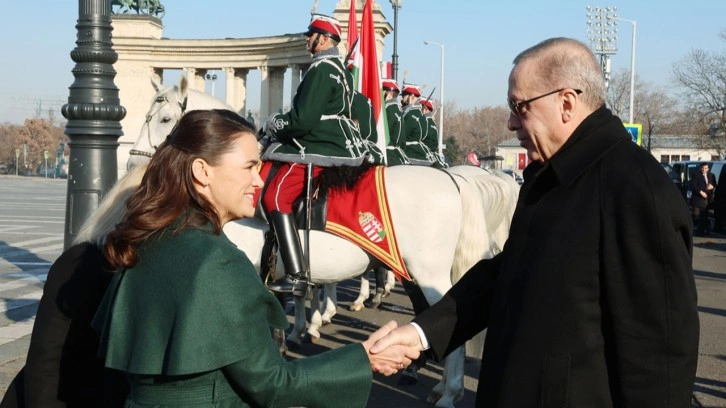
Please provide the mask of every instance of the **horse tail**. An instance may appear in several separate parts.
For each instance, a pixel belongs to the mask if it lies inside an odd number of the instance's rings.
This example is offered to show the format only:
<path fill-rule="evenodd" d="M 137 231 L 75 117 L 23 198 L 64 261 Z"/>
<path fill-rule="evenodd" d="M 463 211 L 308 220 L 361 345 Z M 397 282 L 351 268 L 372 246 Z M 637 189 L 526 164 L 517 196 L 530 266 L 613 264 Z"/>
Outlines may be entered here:
<path fill-rule="evenodd" d="M 457 179 L 459 185 L 462 213 L 461 225 L 451 270 L 451 279 L 452 283 L 456 283 L 463 275 L 463 274 L 484 256 L 484 251 L 481 249 L 489 247 L 489 238 L 486 232 L 485 211 L 483 211 L 481 197 L 477 197 L 476 190 L 472 184 L 470 179 L 459 175 Z"/>
<path fill-rule="evenodd" d="M 478 260 L 490 258 L 501 252 L 509 233 L 509 228 L 516 203 L 519 187 L 513 179 L 505 174 L 509 180 L 497 174 L 483 174 L 479 175 L 456 175 L 459 182 L 462 211 L 462 222 L 451 272 L 452 283 L 457 282 Z"/>

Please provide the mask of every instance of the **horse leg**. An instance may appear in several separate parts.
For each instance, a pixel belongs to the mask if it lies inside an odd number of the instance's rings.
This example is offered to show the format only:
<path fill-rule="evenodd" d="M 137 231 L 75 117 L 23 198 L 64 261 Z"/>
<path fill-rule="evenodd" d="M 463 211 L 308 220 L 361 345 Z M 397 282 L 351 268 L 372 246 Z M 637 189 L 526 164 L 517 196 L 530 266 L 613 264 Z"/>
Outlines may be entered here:
<path fill-rule="evenodd" d="M 385 297 L 389 296 L 394 286 L 395 286 L 396 280 L 394 273 L 392 271 L 388 270 L 387 272 L 385 285 L 384 286 L 384 292 L 383 297 Z"/>
<path fill-rule="evenodd" d="M 349 308 L 350 311 L 361 311 L 364 307 L 364 303 L 368 298 L 370 294 L 370 285 L 369 281 L 367 277 L 367 270 L 360 278 L 360 288 L 358 297 L 354 301 Z"/>
<path fill-rule="evenodd" d="M 444 373 L 441 380 L 433 389 L 431 393 L 427 398 L 427 402 L 434 403 L 436 407 L 445 408 L 454 408 L 454 404 L 462 399 L 464 395 L 464 378 L 463 378 L 465 358 L 465 346 L 461 346 L 448 355 L 445 362 Z"/>
<path fill-rule="evenodd" d="M 322 325 L 324 326 L 332 323 L 332 317 L 337 314 L 337 284 L 335 283 L 324 284 L 323 292 L 322 317 Z"/>
<path fill-rule="evenodd" d="M 369 307 L 372 308 L 379 308 L 382 301 L 382 298 L 390 294 L 390 288 L 386 295 L 386 290 L 387 276 L 389 272 L 386 268 L 382 267 L 376 267 L 374 270 L 375 274 L 376 286 L 376 292 L 371 301 Z"/>
<path fill-rule="evenodd" d="M 284 329 L 276 329 L 272 328 L 271 332 L 273 339 L 277 345 L 279 350 L 280 354 L 284 356 L 286 355 L 288 349 L 285 340 L 285 334 Z M 283 309 L 285 308 L 286 300 L 284 294 L 275 293 L 275 296 L 278 301 Z"/>
<path fill-rule="evenodd" d="M 310 300 L 310 307 L 311 311 L 310 322 L 307 332 L 309 342 L 314 344 L 318 343 L 320 336 L 319 328 L 323 325 L 323 319 L 321 313 L 320 290 L 319 286 L 315 285 L 311 290 L 312 296 Z"/>
<path fill-rule="evenodd" d="M 403 280 L 402 285 L 408 296 L 411 301 L 414 312 L 417 315 L 430 306 L 422 290 L 419 286 L 412 282 Z M 418 379 L 417 371 L 425 366 L 427 361 L 425 354 L 421 354 L 421 356 L 405 369 L 397 383 L 399 385 L 412 385 L 417 383 Z"/>
<path fill-rule="evenodd" d="M 288 335 L 286 340 L 290 343 L 289 345 L 292 349 L 299 347 L 301 343 L 301 339 L 306 327 L 307 317 L 306 319 L 305 297 L 293 296 L 294 306 L 294 323 L 292 329 Z"/>

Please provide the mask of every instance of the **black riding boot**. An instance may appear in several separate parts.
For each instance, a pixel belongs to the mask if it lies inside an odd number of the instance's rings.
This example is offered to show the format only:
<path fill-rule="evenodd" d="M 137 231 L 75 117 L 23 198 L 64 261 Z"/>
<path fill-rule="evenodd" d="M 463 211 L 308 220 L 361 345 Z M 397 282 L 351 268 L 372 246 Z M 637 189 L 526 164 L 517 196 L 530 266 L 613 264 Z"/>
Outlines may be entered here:
<path fill-rule="evenodd" d="M 305 263 L 303 258 L 301 245 L 297 229 L 293 215 L 290 213 L 282 213 L 278 211 L 272 211 L 270 214 L 270 222 L 274 228 L 278 243 L 279 250 L 285 267 L 286 275 L 283 279 L 268 283 L 268 288 L 274 292 L 283 293 L 291 293 L 295 296 L 305 296 L 307 289 L 307 285 Z"/>

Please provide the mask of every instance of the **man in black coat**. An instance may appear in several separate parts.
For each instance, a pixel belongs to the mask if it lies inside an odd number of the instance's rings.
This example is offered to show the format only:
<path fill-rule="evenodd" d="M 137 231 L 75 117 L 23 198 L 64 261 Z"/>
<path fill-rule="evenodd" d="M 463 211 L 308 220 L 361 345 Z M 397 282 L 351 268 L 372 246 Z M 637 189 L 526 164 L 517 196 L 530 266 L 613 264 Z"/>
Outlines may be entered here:
<path fill-rule="evenodd" d="M 525 173 L 508 240 L 502 252 L 492 259 L 480 261 L 437 303 L 406 325 L 399 327 L 373 347 L 374 353 L 394 343 L 422 347 L 440 359 L 482 330 L 488 327 L 477 393 L 477 407 L 657 407 L 682 408 L 690 405 L 697 363 L 699 327 L 692 263 L 692 226 L 687 207 L 676 188 L 649 153 L 632 142 L 620 119 L 605 108 L 605 88 L 599 62 L 585 44 L 572 39 L 553 37 L 517 55 L 509 79 L 508 102 L 511 111 L 508 124 L 532 160 Z"/>
<path fill-rule="evenodd" d="M 696 226 L 696 232 L 703 234 L 707 232 L 708 222 L 708 208 L 713 199 L 714 190 L 717 186 L 714 174 L 710 172 L 709 163 L 704 162 L 699 165 L 700 171 L 693 175 L 691 183 L 691 201 L 693 221 Z"/>

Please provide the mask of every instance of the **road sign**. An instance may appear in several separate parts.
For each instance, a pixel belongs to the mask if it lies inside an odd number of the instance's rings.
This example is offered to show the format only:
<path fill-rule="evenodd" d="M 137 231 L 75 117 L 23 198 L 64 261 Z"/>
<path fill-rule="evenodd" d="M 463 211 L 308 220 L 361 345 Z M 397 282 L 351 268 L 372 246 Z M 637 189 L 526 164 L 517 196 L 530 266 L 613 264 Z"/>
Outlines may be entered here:
<path fill-rule="evenodd" d="M 46 150 L 44 152 L 44 158 L 47 159 L 49 158 L 49 152 L 50 151 Z"/>
<path fill-rule="evenodd" d="M 636 144 L 640 146 L 642 142 L 642 124 L 627 123 L 623 123 L 626 129 L 630 134 L 633 140 Z"/>

